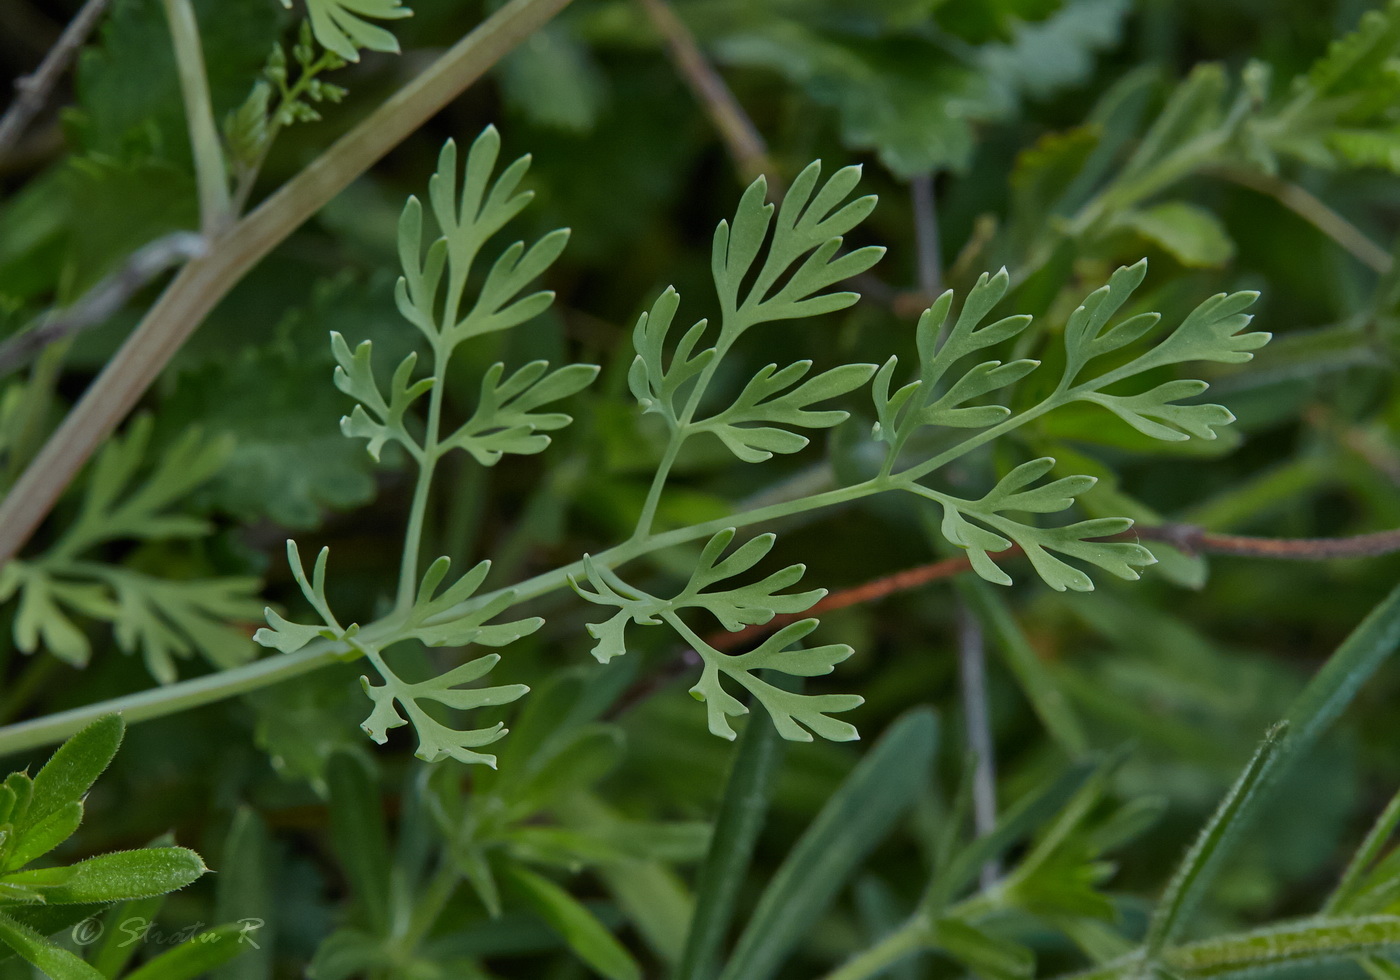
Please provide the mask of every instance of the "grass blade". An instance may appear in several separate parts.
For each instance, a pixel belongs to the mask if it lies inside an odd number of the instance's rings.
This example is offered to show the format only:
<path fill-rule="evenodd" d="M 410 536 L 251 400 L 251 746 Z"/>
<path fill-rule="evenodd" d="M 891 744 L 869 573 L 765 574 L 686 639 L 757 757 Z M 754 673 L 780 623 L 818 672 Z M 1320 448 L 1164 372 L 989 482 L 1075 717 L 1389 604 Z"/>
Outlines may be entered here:
<path fill-rule="evenodd" d="M 716 974 L 721 948 L 733 918 L 736 898 L 744 881 L 758 835 L 761 831 L 785 750 L 785 743 L 773 725 L 755 717 L 744 727 L 728 779 L 705 861 L 698 874 L 695 910 L 675 980 L 706 980 Z"/>
<path fill-rule="evenodd" d="M 1230 841 L 1244 825 L 1244 817 L 1254 800 L 1260 797 L 1260 791 L 1285 742 L 1289 723 L 1281 722 L 1269 731 L 1255 754 L 1183 858 L 1153 914 L 1143 948 L 1149 959 L 1155 959 L 1180 930 L 1196 907 L 1228 850 Z"/>
<path fill-rule="evenodd" d="M 1159 952 L 1184 923 L 1224 857 L 1287 769 L 1303 755 L 1352 700 L 1359 689 L 1400 644 L 1400 586 L 1381 601 L 1343 642 L 1295 700 L 1285 718 L 1289 738 L 1281 745 L 1274 729 L 1186 857 L 1153 916 L 1146 943 L 1149 956 Z"/>
<path fill-rule="evenodd" d="M 1317 920 L 1263 929 L 1185 945 L 1174 950 L 1166 957 L 1168 968 L 1188 978 L 1225 977 L 1362 954 L 1390 953 L 1400 949 L 1400 916 L 1375 916 L 1347 919 Z"/>
<path fill-rule="evenodd" d="M 916 709 L 898 719 L 838 789 L 792 849 L 761 898 L 723 974 L 721 980 L 765 980 L 775 974 L 794 946 L 808 934 L 852 873 L 906 811 L 927 780 L 937 741 L 937 718 L 928 709 Z"/>

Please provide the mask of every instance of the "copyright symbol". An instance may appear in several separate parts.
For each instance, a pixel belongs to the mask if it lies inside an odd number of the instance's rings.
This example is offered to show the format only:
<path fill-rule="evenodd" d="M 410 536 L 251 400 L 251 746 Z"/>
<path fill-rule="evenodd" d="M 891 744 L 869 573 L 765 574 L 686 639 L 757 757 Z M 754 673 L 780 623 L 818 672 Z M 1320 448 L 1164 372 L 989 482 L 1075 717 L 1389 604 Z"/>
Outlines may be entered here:
<path fill-rule="evenodd" d="M 96 917 L 89 917 L 77 923 L 73 928 L 71 933 L 73 941 L 80 946 L 87 946 L 97 941 L 103 934 L 105 927 L 101 920 Z"/>

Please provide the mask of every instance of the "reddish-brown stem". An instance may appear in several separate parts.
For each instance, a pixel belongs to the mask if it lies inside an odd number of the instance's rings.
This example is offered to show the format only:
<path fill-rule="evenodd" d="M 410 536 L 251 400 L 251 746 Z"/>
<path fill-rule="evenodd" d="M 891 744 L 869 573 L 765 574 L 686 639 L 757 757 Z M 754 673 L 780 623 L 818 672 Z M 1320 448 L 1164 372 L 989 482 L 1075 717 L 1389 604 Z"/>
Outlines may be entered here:
<path fill-rule="evenodd" d="M 1400 529 L 1338 538 L 1282 539 L 1210 533 L 1194 525 L 1170 524 L 1143 526 L 1101 540 L 1153 540 L 1167 543 L 1189 554 L 1201 553 L 1289 560 L 1316 560 L 1369 557 L 1400 552 Z M 831 593 L 802 613 L 775 616 L 772 620 L 734 632 L 719 631 L 704 638 L 707 645 L 721 652 L 744 648 L 784 626 L 825 612 L 871 602 L 966 572 L 972 567 L 966 557 L 959 556 L 900 571 L 863 584 Z M 686 650 L 625 691 L 608 713 L 609 719 L 618 717 L 691 672 L 699 661 L 694 651 Z M 989 556 L 995 561 L 1004 562 L 1023 554 L 1022 549 L 1014 547 Z"/>
<path fill-rule="evenodd" d="M 1191 525 L 1165 524 L 1157 526 L 1142 526 L 1104 540 L 1154 540 L 1170 544 L 1186 552 L 1288 560 L 1319 560 L 1354 557 L 1371 557 L 1400 551 L 1400 529 L 1339 538 L 1291 539 L 1255 537 L 1212 533 Z M 966 557 L 959 556 L 912 568 L 853 587 L 832 592 L 803 613 L 776 616 L 768 623 L 751 626 L 736 632 L 718 632 L 705 638 L 708 644 L 721 652 L 742 648 L 790 623 L 829 611 L 867 603 L 960 574 L 972 567 Z M 1004 562 L 1023 554 L 1018 546 L 989 556 L 995 561 Z"/>

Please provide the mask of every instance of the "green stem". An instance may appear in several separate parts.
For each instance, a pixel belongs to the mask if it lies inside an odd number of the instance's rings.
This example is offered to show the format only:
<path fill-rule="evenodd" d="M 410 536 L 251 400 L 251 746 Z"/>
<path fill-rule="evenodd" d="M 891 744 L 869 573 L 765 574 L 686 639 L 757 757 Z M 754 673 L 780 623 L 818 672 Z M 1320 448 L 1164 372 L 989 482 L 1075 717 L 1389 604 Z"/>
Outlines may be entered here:
<path fill-rule="evenodd" d="M 661 496 L 671 469 L 678 455 L 685 437 L 683 427 L 678 427 L 672 434 L 666 450 L 656 470 L 632 537 L 633 541 L 643 541 L 650 535 Z"/>
<path fill-rule="evenodd" d="M 894 931 L 841 966 L 825 975 L 821 980 L 865 980 L 878 975 L 884 970 L 916 952 L 929 946 L 928 929 L 922 917 L 916 916 L 911 918 Z"/>
<path fill-rule="evenodd" d="M 171 33 L 193 154 L 200 205 L 201 231 L 209 239 L 222 230 L 232 215 L 231 202 L 220 139 L 214 122 L 199 32 L 190 0 L 163 0 Z"/>
<path fill-rule="evenodd" d="M 341 661 L 356 648 L 376 647 L 396 634 L 400 617 L 393 615 L 364 627 L 355 638 L 355 648 L 342 641 L 316 640 L 295 653 L 273 656 L 224 671 L 0 728 L 0 756 L 59 742 L 92 721 L 114 711 L 123 714 L 128 723 L 156 718 L 248 693 Z M 630 541 L 600 553 L 593 559 L 612 568 L 654 551 L 708 537 L 725 528 L 747 526 L 811 510 L 835 506 L 894 488 L 888 481 L 871 480 L 797 501 L 778 503 L 650 537 L 645 542 Z M 514 591 L 519 603 L 567 586 L 570 577 L 583 574 L 582 560 L 534 577 L 516 586 L 474 598 L 429 620 L 430 625 L 449 621 L 507 591 Z"/>
<path fill-rule="evenodd" d="M 160 717 L 258 690 L 331 664 L 342 658 L 349 649 L 348 644 L 318 641 L 295 653 L 270 657 L 233 669 L 104 701 L 94 705 L 56 713 L 0 729 L 0 756 L 60 742 L 96 719 L 110 713 L 120 713 L 128 723 Z"/>
<path fill-rule="evenodd" d="M 411 917 L 402 936 L 398 942 L 399 948 L 406 954 L 411 954 L 437 922 L 461 879 L 461 875 L 450 862 L 445 862 L 438 869 L 415 904 Z"/>
<path fill-rule="evenodd" d="M 993 441 L 1002 435 L 1043 415 L 1071 399 L 1061 392 L 1057 392 L 1037 405 L 953 446 L 925 462 L 912 466 L 892 478 L 899 483 L 912 483 L 952 461 L 981 446 Z"/>
<path fill-rule="evenodd" d="M 433 476 L 440 453 L 438 444 L 440 431 L 443 396 L 446 379 L 446 366 L 451 350 L 440 343 L 434 345 L 434 384 L 430 392 L 430 399 L 418 476 L 406 531 L 399 580 L 396 607 L 401 613 L 410 608 L 414 602 L 419 571 L 419 561 L 424 525 Z"/>

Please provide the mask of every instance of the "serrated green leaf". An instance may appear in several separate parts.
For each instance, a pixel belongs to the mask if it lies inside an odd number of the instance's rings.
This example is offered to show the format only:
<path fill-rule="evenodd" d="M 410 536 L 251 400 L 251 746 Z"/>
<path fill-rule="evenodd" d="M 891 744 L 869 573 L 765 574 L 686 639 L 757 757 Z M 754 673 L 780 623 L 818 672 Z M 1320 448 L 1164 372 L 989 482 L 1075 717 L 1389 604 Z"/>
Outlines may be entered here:
<path fill-rule="evenodd" d="M 1096 392 L 1085 395 L 1083 399 L 1106 407 L 1140 432 L 1151 437 L 1168 441 L 1183 441 L 1192 437 L 1209 440 L 1217 438 L 1214 428 L 1232 423 L 1236 417 L 1223 406 L 1212 404 L 1178 405 L 1173 402 L 1201 394 L 1210 386 L 1204 381 L 1181 380 L 1165 383 L 1139 395 L 1132 396 L 1112 395 Z"/>
<path fill-rule="evenodd" d="M 70 612 L 106 619 L 112 619 L 117 611 L 106 590 L 97 584 L 56 579 L 40 568 L 12 561 L 8 566 L 9 588 L 19 588 L 19 601 L 13 625 L 13 635 L 16 647 L 26 653 L 32 653 L 41 647 L 60 659 L 75 666 L 85 666 L 91 654 L 91 645 L 86 634 L 69 616 Z"/>
<path fill-rule="evenodd" d="M 178 847 L 158 847 L 104 854 L 64 867 L 15 872 L 5 876 L 6 883 L 34 889 L 47 904 L 80 904 L 92 902 L 109 902 L 160 895 L 179 889 L 199 878 L 208 871 L 199 855 L 187 849 Z"/>
<path fill-rule="evenodd" d="M 372 367 L 372 342 L 364 340 L 352 353 L 340 332 L 332 331 L 332 349 L 338 365 L 333 376 L 336 387 L 360 402 L 350 415 L 339 420 L 342 433 L 349 438 L 366 438 L 369 455 L 378 462 L 384 445 L 391 440 L 399 442 L 416 458 L 421 456 L 422 448 L 405 426 L 404 416 L 410 405 L 433 387 L 435 379 L 427 378 L 411 381 L 417 358 L 416 352 L 407 355 L 396 370 L 391 382 L 389 401 L 385 400 L 380 391 Z"/>
<path fill-rule="evenodd" d="M 464 763 L 480 763 L 495 767 L 497 757 L 472 751 L 503 738 L 507 731 L 502 723 L 476 730 L 456 730 L 434 719 L 419 702 L 423 700 L 433 701 L 460 710 L 509 703 L 524 695 L 530 689 L 519 684 L 482 688 L 460 688 L 455 685 L 471 682 L 485 675 L 500 660 L 499 655 L 491 654 L 466 663 L 438 677 L 416 683 L 403 681 L 379 659 L 374 663 L 385 683 L 375 686 L 364 675 L 360 678 L 362 686 L 376 708 L 360 727 L 376 742 L 382 744 L 387 740 L 387 731 L 412 722 L 419 739 L 418 758 L 431 763 L 450 756 Z M 408 718 L 400 714 L 396 706 L 403 708 Z"/>
<path fill-rule="evenodd" d="M 1093 478 L 1080 476 L 1068 477 L 1025 489 L 1049 471 L 1055 460 L 1046 457 L 1018 465 L 979 501 L 967 501 L 915 484 L 910 490 L 940 504 L 943 509 L 942 533 L 950 542 L 966 550 L 974 570 L 985 580 L 1009 586 L 1011 578 L 989 558 L 989 552 L 1004 551 L 1014 543 L 1021 547 L 1042 579 L 1056 590 L 1092 591 L 1094 583 L 1087 575 L 1050 554 L 1051 550 L 1087 562 L 1124 579 L 1138 579 L 1137 568 L 1152 564 L 1156 560 L 1144 546 L 1133 542 L 1093 540 L 1119 534 L 1131 527 L 1131 520 L 1113 518 L 1093 519 L 1059 527 L 1040 527 L 1007 517 L 1005 512 L 1053 513 L 1071 506 L 1074 497 L 1093 486 Z"/>
<path fill-rule="evenodd" d="M 704 547 L 686 585 L 672 598 L 664 601 L 626 583 L 612 571 L 585 558 L 585 572 L 595 591 L 591 592 L 574 583 L 575 592 L 590 602 L 617 607 L 624 611 L 606 623 L 591 625 L 590 633 L 604 642 L 594 651 L 601 661 L 613 658 L 625 644 L 622 633 L 628 619 L 640 625 L 655 625 L 659 613 L 689 608 L 706 608 L 727 630 L 736 631 L 748 625 L 767 623 L 775 615 L 804 611 L 827 593 L 821 589 L 798 593 L 784 593 L 780 591 L 797 583 L 806 568 L 801 565 L 790 565 L 750 585 L 717 590 L 707 588 L 750 569 L 769 553 L 777 537 L 771 534 L 758 535 L 725 557 L 720 559 L 737 532 L 732 528 L 717 532 Z"/>
<path fill-rule="evenodd" d="M 789 453 L 801 450 L 809 443 L 806 437 L 764 424 L 773 423 L 810 428 L 826 428 L 843 422 L 850 413 L 833 410 L 818 411 L 810 408 L 814 403 L 842 395 L 866 383 L 876 371 L 876 365 L 850 364 L 831 369 L 792 387 L 808 373 L 812 361 L 799 361 L 779 371 L 775 363 L 762 368 L 746 386 L 731 406 L 707 419 L 694 423 L 694 430 L 712 432 L 743 462 L 767 461 L 775 452 Z"/>
<path fill-rule="evenodd" d="M 1364 12 L 1355 30 L 1331 42 L 1326 53 L 1313 64 L 1307 74 L 1308 85 L 1320 96 L 1335 95 L 1359 88 L 1366 84 L 1400 48 L 1400 5 L 1393 0 L 1381 9 Z"/>
<path fill-rule="evenodd" d="M 171 683 L 178 678 L 174 657 L 185 658 L 197 650 L 217 669 L 227 669 L 249 661 L 255 654 L 246 632 L 227 624 L 231 621 L 254 621 L 261 607 L 256 598 L 260 583 L 252 578 L 228 578 L 186 581 L 165 580 L 121 569 L 100 570 L 99 574 L 111 584 L 117 605 L 113 626 L 118 645 L 125 653 L 140 651 L 152 676 L 161 683 Z"/>

